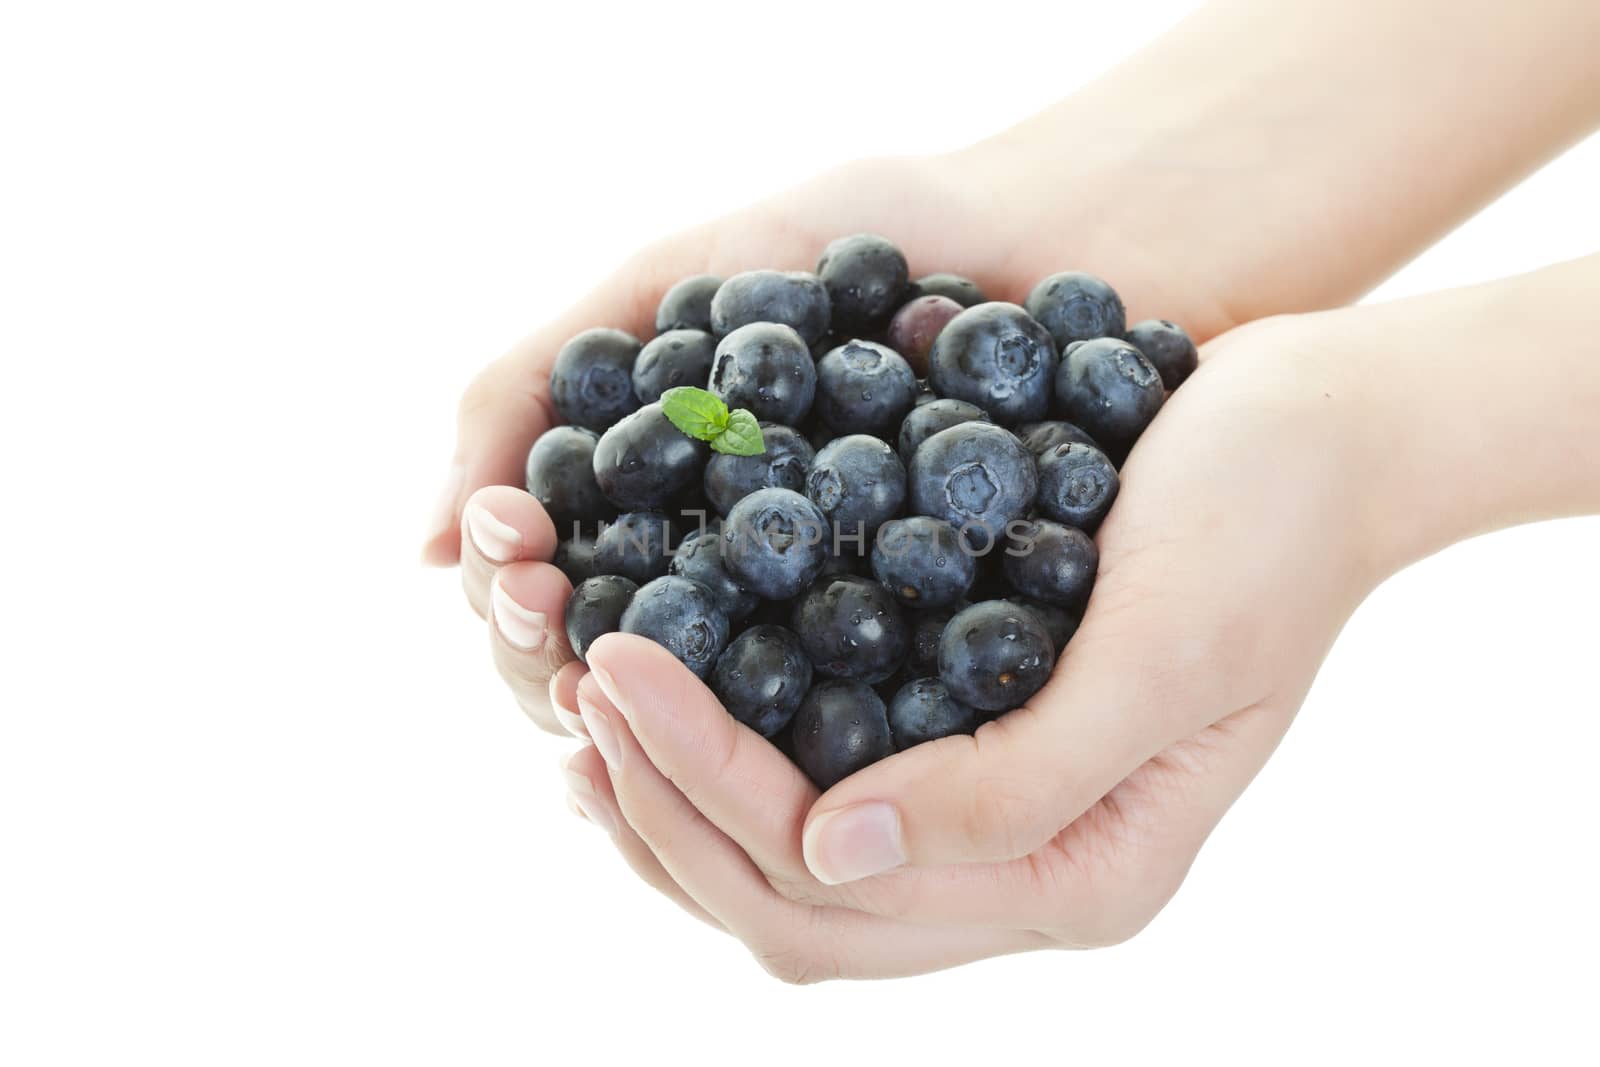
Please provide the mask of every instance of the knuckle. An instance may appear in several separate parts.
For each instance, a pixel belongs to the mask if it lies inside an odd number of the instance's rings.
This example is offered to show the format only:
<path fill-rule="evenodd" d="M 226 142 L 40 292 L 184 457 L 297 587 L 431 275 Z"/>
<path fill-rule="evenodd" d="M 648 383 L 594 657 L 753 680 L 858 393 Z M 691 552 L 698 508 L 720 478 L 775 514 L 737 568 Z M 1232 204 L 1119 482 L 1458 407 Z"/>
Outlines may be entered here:
<path fill-rule="evenodd" d="M 824 958 L 814 950 L 804 946 L 780 945 L 753 950 L 754 957 L 767 973 L 785 984 L 796 986 L 812 985 L 838 977 L 836 969 Z"/>
<path fill-rule="evenodd" d="M 1044 828 L 1044 805 L 1035 790 L 1013 779 L 990 775 L 975 781 L 961 830 L 967 841 L 983 859 L 998 860 L 1015 859 L 1030 853 L 1048 839 L 1050 832 Z"/>

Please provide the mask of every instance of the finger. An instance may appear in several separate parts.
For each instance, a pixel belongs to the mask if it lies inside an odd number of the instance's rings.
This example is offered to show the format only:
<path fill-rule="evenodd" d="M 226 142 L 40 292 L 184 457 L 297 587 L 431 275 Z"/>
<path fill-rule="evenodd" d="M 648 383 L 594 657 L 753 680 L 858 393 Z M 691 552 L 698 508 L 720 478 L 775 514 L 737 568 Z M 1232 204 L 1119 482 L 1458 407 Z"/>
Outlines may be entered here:
<path fill-rule="evenodd" d="M 776 891 L 795 903 L 842 907 L 885 917 L 936 925 L 976 925 L 1004 928 L 1057 925 L 1061 910 L 1078 907 L 1080 891 L 1062 871 L 1046 871 L 1033 862 L 899 870 L 883 876 L 836 886 L 825 885 L 812 876 L 802 856 L 801 829 L 818 791 L 777 747 L 733 719 L 701 682 L 660 646 L 634 635 L 612 634 L 599 639 L 588 652 L 594 682 L 623 718 L 653 766 L 706 818 L 748 856 Z"/>
<path fill-rule="evenodd" d="M 429 564 L 446 567 L 458 561 L 461 545 L 459 518 L 462 505 L 477 489 L 490 485 L 522 485 L 524 460 L 535 439 L 560 418 L 549 396 L 549 373 L 560 346 L 585 328 L 608 326 L 621 328 L 644 339 L 650 336 L 655 307 L 669 284 L 696 269 L 704 258 L 705 236 L 692 231 L 642 251 L 554 321 L 522 341 L 480 373 L 464 393 L 458 409 L 457 447 L 425 538 L 422 558 Z"/>
<path fill-rule="evenodd" d="M 1035 852 L 1150 757 L 1229 710 L 1201 679 L 1194 639 L 1164 623 L 1103 608 L 1092 602 L 1083 628 L 1058 664 L 1050 682 L 1027 705 L 980 728 L 974 736 L 948 738 L 908 750 L 848 778 L 824 795 L 807 818 L 803 839 L 806 864 L 819 881 L 835 885 L 902 867 L 1005 862 Z"/>
<path fill-rule="evenodd" d="M 578 683 L 588 670 L 581 661 L 575 659 L 561 666 L 552 677 L 549 684 L 549 702 L 556 719 L 567 732 L 586 741 L 590 739 L 578 710 L 576 691 Z"/>
<path fill-rule="evenodd" d="M 655 856 L 622 817 L 603 761 L 592 746 L 586 746 L 563 758 L 561 764 L 569 789 L 569 797 L 582 817 L 602 830 L 610 837 L 628 865 L 646 884 L 677 904 L 692 916 L 720 931 L 726 932 L 725 928 L 688 895 L 667 873 Z"/>
<path fill-rule="evenodd" d="M 802 983 L 834 977 L 885 977 L 922 973 L 986 957 L 1046 946 L 1049 940 L 1033 931 L 923 927 L 842 909 L 793 904 L 776 893 L 745 854 L 705 818 L 657 771 L 620 714 L 590 674 L 579 683 L 578 696 L 584 721 L 605 761 L 622 814 L 677 884 L 742 940 L 769 971 L 790 982 Z"/>
<path fill-rule="evenodd" d="M 564 631 L 564 609 L 571 592 L 570 582 L 562 572 L 549 563 L 521 562 L 499 569 L 490 587 L 490 642 L 495 665 L 519 705 L 538 725 L 552 732 L 567 734 L 554 715 L 550 702 L 550 680 L 561 667 L 574 659 Z"/>
<path fill-rule="evenodd" d="M 482 618 L 489 612 L 489 590 L 497 569 L 522 560 L 549 562 L 553 557 L 557 541 L 557 534 L 553 523 L 539 502 L 522 490 L 504 486 L 490 486 L 479 490 L 470 497 L 463 508 L 461 546 L 461 577 L 468 602 Z"/>

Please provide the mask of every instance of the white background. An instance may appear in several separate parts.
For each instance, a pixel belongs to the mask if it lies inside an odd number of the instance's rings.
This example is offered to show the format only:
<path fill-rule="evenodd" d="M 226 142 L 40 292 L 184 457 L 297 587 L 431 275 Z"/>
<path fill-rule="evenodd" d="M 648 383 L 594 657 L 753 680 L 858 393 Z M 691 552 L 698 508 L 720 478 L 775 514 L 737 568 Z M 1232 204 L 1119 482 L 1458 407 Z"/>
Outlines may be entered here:
<path fill-rule="evenodd" d="M 991 3 L 658 5 L 631 15 L 618 5 L 21 3 L 0 16 L 0 459 L 5 475 L 0 748 L 0 1063 L 622 1063 L 671 1050 L 702 1063 L 1101 1062 L 1586 1059 L 1595 1054 L 1595 839 L 1597 520 L 1547 524 L 1468 543 L 1399 576 L 1356 615 L 1280 752 L 1212 839 L 1175 902 L 1135 941 L 1110 951 L 1009 958 L 913 981 L 790 988 L 636 882 L 601 835 L 566 812 L 555 741 L 527 724 L 500 687 L 452 575 L 416 565 L 422 521 L 448 459 L 455 397 L 475 369 L 644 241 L 856 155 L 948 149 L 1013 121 L 1089 79 L 1193 7 L 1188 3 Z M 1591 139 L 1407 269 L 1381 296 L 1477 281 L 1600 248 L 1600 141 Z"/>

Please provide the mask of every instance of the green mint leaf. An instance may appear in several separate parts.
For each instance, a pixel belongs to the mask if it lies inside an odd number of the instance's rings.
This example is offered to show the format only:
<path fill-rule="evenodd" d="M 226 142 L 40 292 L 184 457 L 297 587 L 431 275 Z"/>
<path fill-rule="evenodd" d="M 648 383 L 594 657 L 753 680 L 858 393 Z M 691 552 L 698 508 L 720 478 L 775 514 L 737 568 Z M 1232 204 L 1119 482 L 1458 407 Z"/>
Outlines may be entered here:
<path fill-rule="evenodd" d="M 698 440 L 713 441 L 728 428 L 730 419 L 728 408 L 721 399 L 706 390 L 690 387 L 677 387 L 665 391 L 660 398 L 664 415 L 683 433 Z"/>
<path fill-rule="evenodd" d="M 750 411 L 742 409 L 732 411 L 725 430 L 711 440 L 711 448 L 715 451 L 728 454 L 744 456 L 763 454 L 765 450 L 763 436 L 757 420 Z"/>

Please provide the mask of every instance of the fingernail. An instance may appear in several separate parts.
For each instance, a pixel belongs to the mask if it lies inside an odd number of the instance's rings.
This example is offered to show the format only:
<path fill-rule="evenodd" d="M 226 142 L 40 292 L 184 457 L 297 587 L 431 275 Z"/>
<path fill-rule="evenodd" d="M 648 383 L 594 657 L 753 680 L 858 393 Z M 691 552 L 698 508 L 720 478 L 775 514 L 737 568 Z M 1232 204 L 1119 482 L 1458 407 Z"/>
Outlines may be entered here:
<path fill-rule="evenodd" d="M 492 585 L 491 598 L 492 614 L 495 626 L 505 640 L 520 651 L 531 652 L 543 645 L 547 630 L 547 620 L 543 613 L 527 609 L 516 602 L 504 589 L 497 578 Z"/>
<path fill-rule="evenodd" d="M 619 711 L 627 721 L 631 721 L 626 703 L 622 700 L 614 679 L 601 667 L 591 665 L 590 672 L 594 677 L 596 682 L 610 701 Z"/>
<path fill-rule="evenodd" d="M 520 556 L 522 548 L 522 536 L 517 529 L 499 520 L 480 504 L 474 503 L 468 505 L 465 515 L 466 524 L 471 541 L 481 554 L 495 563 L 504 564 L 516 561 Z"/>
<path fill-rule="evenodd" d="M 430 515 L 428 533 L 430 538 L 446 531 L 455 523 L 455 505 L 464 481 L 464 464 L 456 463 L 449 468 L 446 479 Z"/>
<path fill-rule="evenodd" d="M 569 794 L 569 805 L 575 807 L 580 815 L 604 831 L 610 836 L 616 837 L 616 827 L 604 805 L 596 799 L 592 798 L 586 800 L 581 797 Z"/>
<path fill-rule="evenodd" d="M 576 711 L 565 706 L 562 700 L 562 688 L 559 684 L 559 675 L 552 677 L 549 684 L 549 701 L 555 715 L 561 726 L 576 737 L 587 739 L 588 733 Z"/>
<path fill-rule="evenodd" d="M 616 736 L 604 713 L 598 707 L 583 699 L 580 693 L 579 704 L 582 722 L 594 744 L 609 767 L 615 768 L 619 765 L 620 750 Z"/>
<path fill-rule="evenodd" d="M 808 869 L 824 884 L 835 885 L 868 877 L 902 866 L 906 861 L 901 839 L 900 822 L 897 810 L 891 804 L 871 802 L 848 807 L 821 817 L 808 828 L 803 839 L 803 853 Z"/>

